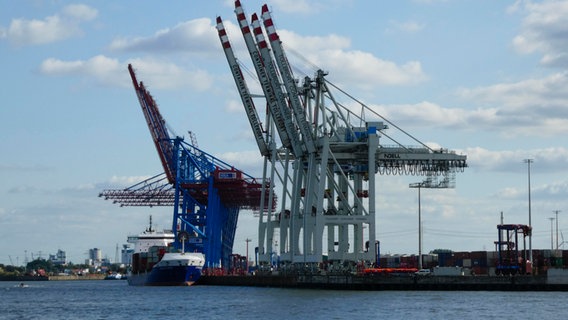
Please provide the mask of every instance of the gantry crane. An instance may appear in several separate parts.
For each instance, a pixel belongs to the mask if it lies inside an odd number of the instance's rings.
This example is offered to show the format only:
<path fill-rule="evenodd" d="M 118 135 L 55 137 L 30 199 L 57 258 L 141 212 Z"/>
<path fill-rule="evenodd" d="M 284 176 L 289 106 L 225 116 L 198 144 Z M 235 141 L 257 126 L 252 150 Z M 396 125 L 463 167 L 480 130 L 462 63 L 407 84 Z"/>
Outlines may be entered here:
<path fill-rule="evenodd" d="M 529 255 L 527 251 L 526 241 L 526 237 L 530 237 L 532 230 L 531 226 L 519 224 L 497 224 L 498 234 L 498 240 L 494 242 L 495 244 L 497 256 L 496 269 L 495 271 L 497 275 L 510 275 L 532 273 L 532 265 L 529 259 Z M 522 240 L 523 248 L 520 247 L 519 235 L 522 235 Z"/>
<path fill-rule="evenodd" d="M 205 253 L 206 260 L 205 267 L 218 268 L 228 268 L 230 264 L 239 211 L 243 208 L 258 210 L 261 202 L 262 190 L 271 190 L 270 183 L 259 181 L 217 158 L 184 141 L 182 137 L 171 138 L 157 105 L 153 98 L 142 82 L 138 82 L 132 66 L 128 65 L 128 69 L 141 107 L 164 170 L 164 174 L 153 177 L 129 188 L 121 190 L 105 190 L 99 195 L 123 206 L 148 205 L 146 206 L 173 205 L 173 215 L 172 230 L 175 236 L 174 248 L 180 249 L 184 240 L 185 250 Z M 190 132 L 191 141 L 196 144 L 194 135 Z"/>
<path fill-rule="evenodd" d="M 272 182 L 279 181 L 281 188 L 277 210 L 262 205 L 259 213 L 258 264 L 268 270 L 274 262 L 273 256 L 278 255 L 280 269 L 306 270 L 316 268 L 326 257 L 332 268 L 342 265 L 363 262 L 373 263 L 379 258 L 376 234 L 376 174 L 397 174 L 426 176 L 424 186 L 444 188 L 453 187 L 455 174 L 466 167 L 466 156 L 444 149 L 433 150 L 327 80 L 325 71 L 317 70 L 314 77 L 305 77 L 301 83 L 295 79 L 267 6 L 263 5 L 261 13 L 262 25 L 257 14 L 253 14 L 249 23 L 239 0 L 235 4 L 235 12 L 245 42 L 263 91 L 267 113 L 263 136 L 258 135 L 258 118 L 251 117 L 254 104 L 232 48 L 221 18 L 217 17 L 217 28 L 222 46 L 257 141 L 261 140 L 268 150 L 258 147 L 265 160 L 263 179 L 269 175 Z M 370 120 L 360 116 L 334 99 L 333 89 L 353 99 L 361 108 L 360 114 L 371 114 Z M 389 124 L 418 143 L 419 147 L 404 146 L 385 133 Z M 394 145 L 383 145 L 378 142 L 382 136 L 392 140 Z M 267 190 L 268 199 L 275 197 L 273 189 Z M 274 239 L 276 233 L 280 239 Z"/>

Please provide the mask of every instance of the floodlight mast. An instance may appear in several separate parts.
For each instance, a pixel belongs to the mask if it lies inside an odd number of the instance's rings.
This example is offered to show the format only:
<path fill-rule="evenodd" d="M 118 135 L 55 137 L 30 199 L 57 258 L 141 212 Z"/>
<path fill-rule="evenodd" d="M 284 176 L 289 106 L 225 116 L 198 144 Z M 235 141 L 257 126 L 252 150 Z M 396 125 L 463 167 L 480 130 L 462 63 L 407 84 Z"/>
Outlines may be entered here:
<path fill-rule="evenodd" d="M 423 268 L 422 245 L 423 236 L 422 229 L 421 206 L 421 188 L 449 188 L 454 186 L 450 182 L 449 175 L 446 175 L 444 179 L 438 183 L 437 175 L 430 175 L 428 178 L 421 182 L 416 183 L 412 183 L 408 186 L 411 188 L 418 188 L 418 268 L 421 269 Z"/>

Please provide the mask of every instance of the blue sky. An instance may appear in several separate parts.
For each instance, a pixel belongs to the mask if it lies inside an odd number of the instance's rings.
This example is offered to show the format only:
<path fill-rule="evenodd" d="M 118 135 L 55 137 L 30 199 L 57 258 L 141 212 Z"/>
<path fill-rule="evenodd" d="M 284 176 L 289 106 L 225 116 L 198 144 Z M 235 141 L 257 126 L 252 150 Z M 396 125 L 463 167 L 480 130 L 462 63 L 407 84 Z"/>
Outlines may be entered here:
<path fill-rule="evenodd" d="M 89 248 L 101 248 L 104 255 L 114 261 L 116 245 L 124 244 L 127 236 L 143 230 L 151 213 L 159 227 L 170 227 L 171 208 L 121 208 L 97 196 L 105 188 L 121 188 L 162 171 L 127 71 L 130 62 L 156 99 L 169 126 L 180 136 L 194 131 L 200 148 L 259 178 L 262 163 L 216 33 L 215 18 L 220 14 L 240 61 L 252 70 L 233 11 L 233 1 L 170 1 L 165 5 L 150 1 L 126 1 L 0 0 L 0 96 L 2 100 L 0 117 L 0 263 L 23 263 L 24 259 L 64 250 L 75 264 L 83 261 Z M 468 156 L 469 169 L 458 175 L 455 190 L 421 190 L 425 252 L 441 247 L 456 250 L 493 250 L 501 211 L 506 223 L 528 224 L 528 169 L 523 159 L 535 159 L 531 167 L 533 248 L 550 249 L 550 218 L 559 209 L 559 229 L 565 232 L 568 221 L 568 96 L 568 1 L 496 1 L 458 0 L 358 1 L 354 0 L 298 1 L 273 0 L 267 2 L 297 76 L 312 75 L 318 67 L 329 72 L 328 79 L 425 143 L 455 150 Z M 417 253 L 417 191 L 407 184 L 420 181 L 420 177 L 378 176 L 377 233 L 384 253 Z M 244 254 L 246 238 L 256 239 L 256 220 L 249 211 L 241 212 L 234 251 Z M 263 2 L 242 0 L 246 14 L 259 13 Z"/>

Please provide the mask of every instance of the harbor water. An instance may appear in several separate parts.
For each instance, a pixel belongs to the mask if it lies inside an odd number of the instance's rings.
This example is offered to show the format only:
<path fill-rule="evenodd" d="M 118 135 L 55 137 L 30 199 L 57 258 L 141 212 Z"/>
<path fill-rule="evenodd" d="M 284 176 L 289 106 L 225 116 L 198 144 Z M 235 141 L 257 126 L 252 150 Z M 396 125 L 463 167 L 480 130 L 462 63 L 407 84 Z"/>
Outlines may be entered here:
<path fill-rule="evenodd" d="M 563 319 L 567 313 L 568 292 L 510 292 L 488 291 L 346 291 L 245 287 L 203 286 L 181 287 L 132 287 L 122 280 L 92 281 L 56 281 L 26 282 L 24 288 L 17 282 L 0 282 L 0 319 L 200 319 L 389 319 Z"/>

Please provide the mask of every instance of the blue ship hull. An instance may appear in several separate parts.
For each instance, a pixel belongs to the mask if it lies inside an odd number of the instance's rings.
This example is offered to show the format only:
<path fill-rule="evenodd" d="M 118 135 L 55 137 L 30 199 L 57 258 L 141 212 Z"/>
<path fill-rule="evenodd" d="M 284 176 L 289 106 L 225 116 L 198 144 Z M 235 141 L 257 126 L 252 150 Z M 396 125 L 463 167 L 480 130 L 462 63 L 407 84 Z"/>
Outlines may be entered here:
<path fill-rule="evenodd" d="M 131 274 L 127 277 L 129 285 L 138 286 L 189 286 L 198 280 L 201 275 L 201 267 L 191 266 L 165 266 L 163 267 L 154 267 L 150 272 L 135 274 Z"/>

